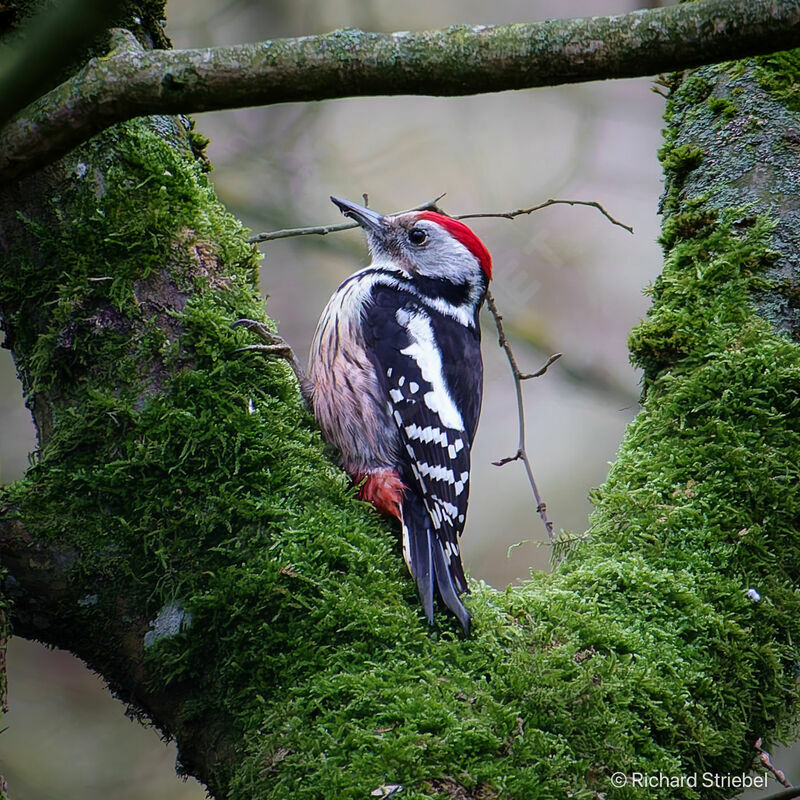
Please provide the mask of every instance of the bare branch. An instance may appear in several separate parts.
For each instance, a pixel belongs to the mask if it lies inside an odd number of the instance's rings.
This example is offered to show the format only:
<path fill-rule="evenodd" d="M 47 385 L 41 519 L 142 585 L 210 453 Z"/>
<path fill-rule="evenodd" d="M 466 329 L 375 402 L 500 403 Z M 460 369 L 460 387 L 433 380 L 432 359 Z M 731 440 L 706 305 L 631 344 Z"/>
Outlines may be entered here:
<path fill-rule="evenodd" d="M 539 210 L 558 204 L 590 206 L 598 209 L 609 221 L 633 234 L 633 228 L 615 219 L 597 201 L 590 201 L 555 199 L 549 199 L 544 202 L 533 207 L 504 212 L 480 212 L 456 215 L 452 218 L 460 220 L 478 218 L 496 218 L 513 219 L 518 216 L 527 215 Z M 258 243 L 277 239 L 310 235 L 324 235 L 358 227 L 358 223 L 349 222 L 340 224 L 284 229 L 258 234 L 250 238 L 250 243 Z M 401 214 L 426 209 L 437 209 L 438 201 L 446 195 L 443 193 L 433 200 L 410 209 L 394 213 Z"/>
<path fill-rule="evenodd" d="M 526 448 L 525 417 L 522 390 L 522 382 L 529 379 L 541 377 L 553 363 L 562 357 L 563 353 L 556 353 L 550 356 L 542 367 L 530 374 L 524 374 L 520 369 L 502 324 L 503 318 L 498 309 L 492 294 L 487 292 L 487 304 L 495 322 L 499 338 L 499 345 L 505 352 L 511 368 L 515 385 L 518 414 L 519 440 L 517 452 L 511 456 L 492 463 L 498 467 L 517 460 L 522 461 L 537 504 L 537 511 L 545 527 L 549 542 L 554 543 L 553 524 L 547 516 L 546 505 L 540 496 Z M 477 213 L 461 215 L 457 219 L 496 217 L 511 219 L 521 215 L 527 215 L 555 204 L 581 205 L 593 207 L 600 211 L 611 223 L 627 230 L 632 234 L 633 228 L 615 219 L 597 201 L 578 201 L 549 199 L 545 202 L 529 208 L 501 213 Z"/>
<path fill-rule="evenodd" d="M 563 356 L 563 353 L 557 353 L 550 356 L 542 367 L 534 373 L 528 374 L 520 374 L 519 376 L 520 380 L 525 380 L 540 377 L 545 374 L 550 365 Z"/>
<path fill-rule="evenodd" d="M 561 357 L 560 353 L 552 355 L 545 364 L 536 372 L 529 375 L 522 375 L 502 325 L 502 319 L 491 292 L 487 292 L 487 304 L 494 319 L 499 338 L 499 345 L 505 352 L 512 370 L 515 386 L 518 413 L 519 433 L 519 442 L 516 454 L 493 463 L 498 467 L 516 460 L 522 461 L 537 504 L 537 511 L 546 529 L 548 540 L 552 543 L 554 539 L 553 528 L 553 523 L 548 519 L 546 505 L 543 501 L 534 478 L 531 464 L 526 451 L 525 417 L 522 390 L 522 380 L 543 375 L 551 364 Z"/>
<path fill-rule="evenodd" d="M 536 211 L 558 204 L 566 204 L 572 206 L 578 205 L 594 207 L 613 224 L 623 228 L 633 235 L 634 231 L 632 227 L 615 219 L 596 201 L 589 201 L 558 199 L 548 199 L 548 200 L 533 207 L 506 212 L 488 213 L 475 213 L 460 215 L 457 219 L 486 218 L 503 218 L 513 220 L 516 216 L 528 215 Z"/>
<path fill-rule="evenodd" d="M 262 233 L 250 237 L 249 242 L 253 244 L 285 238 L 287 238 L 310 235 L 318 235 L 322 236 L 358 227 L 359 224 L 352 222 L 329 225 L 313 226 L 300 228 L 280 229 L 275 231 Z"/>
<path fill-rule="evenodd" d="M 183 113 L 354 96 L 415 94 L 453 96 L 604 79 L 644 76 L 800 46 L 800 8 L 795 0 L 699 0 L 693 2 L 605 17 L 555 20 L 504 26 L 452 26 L 446 30 L 382 34 L 343 29 L 329 34 L 226 47 L 175 51 L 118 51 L 103 59 L 92 59 L 82 71 L 28 107 L 0 133 L 0 180 L 9 180 L 44 166 L 108 126 L 137 116 Z"/>
<path fill-rule="evenodd" d="M 792 784 L 788 781 L 784 772 L 773 765 L 771 758 L 769 753 L 761 747 L 761 738 L 759 737 L 755 742 L 754 747 L 759 755 L 759 761 L 763 767 L 773 775 L 777 781 L 787 788 L 792 789 Z"/>
<path fill-rule="evenodd" d="M 357 222 L 347 222 L 338 224 L 286 229 L 257 234 L 250 238 L 249 242 L 254 244 L 262 242 L 285 238 L 309 235 L 325 235 L 359 227 Z M 405 211 L 395 212 L 401 214 L 419 210 L 436 209 L 438 201 L 445 197 L 445 192 L 433 199 Z M 366 194 L 362 197 L 367 198 Z"/>
<path fill-rule="evenodd" d="M 795 798 L 800 797 L 800 787 L 792 787 L 767 796 L 762 800 L 792 800 Z"/>

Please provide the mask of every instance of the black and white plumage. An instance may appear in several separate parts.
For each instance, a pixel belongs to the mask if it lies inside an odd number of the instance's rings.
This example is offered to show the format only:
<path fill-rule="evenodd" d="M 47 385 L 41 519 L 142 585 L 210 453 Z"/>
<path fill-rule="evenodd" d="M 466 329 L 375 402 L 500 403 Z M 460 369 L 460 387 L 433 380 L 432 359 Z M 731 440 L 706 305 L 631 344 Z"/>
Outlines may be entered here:
<path fill-rule="evenodd" d="M 393 217 L 332 197 L 344 214 L 358 221 L 366 231 L 373 263 L 344 281 L 323 311 L 312 345 L 308 377 L 312 407 L 325 437 L 341 450 L 343 466 L 360 486 L 360 496 L 374 503 L 379 512 L 395 515 L 402 524 L 404 557 L 417 586 L 427 619 L 433 621 L 434 587 L 468 633 L 471 619 L 459 596 L 468 591 L 458 543 L 466 519 L 470 474 L 470 454 L 481 407 L 482 369 L 478 316 L 491 275 L 491 256 L 473 232 L 462 223 L 432 211 L 413 212 Z"/>

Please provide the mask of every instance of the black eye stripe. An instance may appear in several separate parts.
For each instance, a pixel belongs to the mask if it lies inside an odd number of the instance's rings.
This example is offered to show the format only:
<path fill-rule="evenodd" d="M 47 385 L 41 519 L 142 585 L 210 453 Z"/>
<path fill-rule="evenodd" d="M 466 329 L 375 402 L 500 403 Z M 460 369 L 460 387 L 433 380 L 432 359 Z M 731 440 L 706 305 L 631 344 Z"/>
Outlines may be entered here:
<path fill-rule="evenodd" d="M 428 238 L 428 234 L 423 229 L 419 228 L 412 228 L 408 233 L 408 238 L 411 243 L 415 245 L 420 245 L 424 243 Z"/>

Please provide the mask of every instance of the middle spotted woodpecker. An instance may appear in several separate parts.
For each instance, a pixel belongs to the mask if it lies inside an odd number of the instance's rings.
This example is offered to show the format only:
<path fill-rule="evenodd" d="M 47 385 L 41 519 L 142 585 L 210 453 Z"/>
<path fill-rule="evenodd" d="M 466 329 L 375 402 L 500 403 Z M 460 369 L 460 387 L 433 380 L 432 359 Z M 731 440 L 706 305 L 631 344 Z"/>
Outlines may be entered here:
<path fill-rule="evenodd" d="M 402 525 L 403 556 L 416 583 L 427 620 L 433 622 L 434 587 L 468 634 L 471 619 L 459 596 L 468 591 L 458 546 L 467 510 L 470 474 L 470 453 L 481 408 L 482 368 L 478 314 L 486 295 L 492 266 L 489 252 L 467 225 L 429 209 L 387 217 L 352 202 L 331 197 L 342 213 L 358 222 L 365 231 L 373 263 L 343 281 L 322 313 L 312 344 L 306 389 L 315 415 L 326 439 L 340 450 L 344 467 L 359 487 L 359 497 L 373 503 L 379 512 L 397 517 Z"/>
<path fill-rule="evenodd" d="M 416 583 L 427 620 L 433 622 L 434 588 L 468 634 L 471 618 L 460 598 L 468 589 L 458 546 L 467 511 L 470 471 L 470 454 L 480 412 L 482 392 L 482 365 L 478 316 L 491 278 L 492 262 L 488 250 L 465 224 L 430 209 L 388 216 L 343 199 L 331 197 L 343 214 L 356 220 L 365 231 L 373 262 L 345 280 L 332 296 L 322 314 L 312 344 L 307 377 L 288 344 L 260 322 L 243 318 L 235 322 L 258 334 L 265 343 L 241 348 L 281 356 L 289 361 L 326 439 L 340 450 L 343 468 L 353 477 L 361 498 L 372 503 L 379 512 L 399 518 L 402 529 L 404 558 Z"/>

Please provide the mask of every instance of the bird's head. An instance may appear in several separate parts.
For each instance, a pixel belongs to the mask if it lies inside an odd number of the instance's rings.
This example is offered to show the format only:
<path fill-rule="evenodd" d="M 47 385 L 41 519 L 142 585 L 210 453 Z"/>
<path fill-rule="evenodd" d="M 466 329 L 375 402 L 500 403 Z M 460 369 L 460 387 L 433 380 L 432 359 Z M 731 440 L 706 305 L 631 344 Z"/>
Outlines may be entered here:
<path fill-rule="evenodd" d="M 331 200 L 347 216 L 358 222 L 365 231 L 374 263 L 384 262 L 411 275 L 447 281 L 457 285 L 481 285 L 485 288 L 492 276 L 492 261 L 489 251 L 471 229 L 456 219 L 431 210 L 414 211 L 394 216 L 385 216 L 364 206 L 332 196 Z"/>

